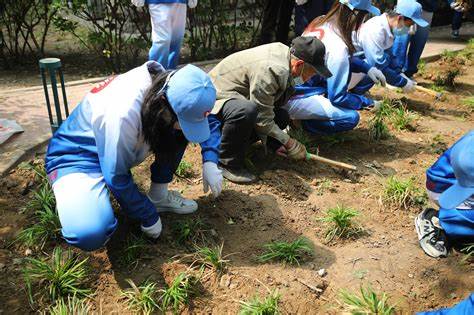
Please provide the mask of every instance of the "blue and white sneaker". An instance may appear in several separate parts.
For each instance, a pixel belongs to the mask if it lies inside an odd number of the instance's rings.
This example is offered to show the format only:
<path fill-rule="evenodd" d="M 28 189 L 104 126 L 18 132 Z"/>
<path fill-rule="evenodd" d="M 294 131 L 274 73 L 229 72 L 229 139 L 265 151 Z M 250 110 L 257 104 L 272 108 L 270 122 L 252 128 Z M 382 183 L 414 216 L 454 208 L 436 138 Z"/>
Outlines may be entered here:
<path fill-rule="evenodd" d="M 423 250 L 428 256 L 436 258 L 441 257 L 446 257 L 448 252 L 447 247 L 447 239 L 444 230 L 441 226 L 438 219 L 437 215 L 437 211 L 431 208 L 427 208 L 420 213 L 415 219 L 415 225 L 420 245 Z"/>

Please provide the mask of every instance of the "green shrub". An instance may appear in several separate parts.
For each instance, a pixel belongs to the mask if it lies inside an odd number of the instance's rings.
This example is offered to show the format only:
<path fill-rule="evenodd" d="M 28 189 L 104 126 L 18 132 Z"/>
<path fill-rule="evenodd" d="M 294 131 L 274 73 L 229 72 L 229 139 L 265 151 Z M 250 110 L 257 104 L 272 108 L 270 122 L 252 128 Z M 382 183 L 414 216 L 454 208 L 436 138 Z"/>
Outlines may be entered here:
<path fill-rule="evenodd" d="M 241 308 L 239 315 L 268 315 L 279 314 L 279 309 L 278 305 L 281 295 L 276 291 L 272 291 L 267 296 L 262 299 L 257 295 L 248 301 L 240 301 Z"/>
<path fill-rule="evenodd" d="M 146 281 L 137 288 L 136 284 L 130 279 L 125 280 L 129 283 L 131 288 L 125 290 L 121 292 L 121 296 L 123 297 L 127 304 L 127 308 L 135 312 L 147 315 L 153 313 L 153 311 L 159 307 L 155 301 L 156 293 L 157 295 L 156 283 L 150 281 Z"/>
<path fill-rule="evenodd" d="M 264 245 L 265 253 L 259 256 L 258 259 L 261 262 L 265 262 L 275 260 L 285 263 L 299 265 L 300 261 L 304 254 L 312 255 L 313 251 L 312 245 L 308 239 L 301 237 L 296 240 L 290 243 L 281 241 L 269 243 Z"/>
<path fill-rule="evenodd" d="M 336 239 L 353 237 L 361 233 L 363 229 L 358 223 L 354 222 L 354 218 L 358 217 L 360 213 L 354 209 L 341 205 L 336 206 L 336 207 L 328 209 L 325 216 L 320 220 L 324 222 L 328 225 L 325 233 L 326 241 L 330 242 Z"/>
<path fill-rule="evenodd" d="M 396 311 L 395 306 L 391 305 L 388 300 L 389 298 L 387 294 L 383 292 L 380 294 L 376 293 L 370 286 L 366 288 L 360 287 L 360 295 L 344 290 L 341 291 L 340 296 L 342 304 L 345 310 L 351 314 L 358 315 L 366 314 L 389 315 L 395 314 Z"/>
<path fill-rule="evenodd" d="M 190 298 L 197 294 L 197 285 L 200 280 L 193 275 L 186 272 L 182 272 L 174 279 L 167 289 L 160 290 L 161 294 L 160 298 L 161 304 L 161 309 L 164 313 L 167 309 L 171 308 L 173 312 L 177 313 L 181 307 L 188 304 L 190 300 Z"/>
<path fill-rule="evenodd" d="M 427 202 L 427 197 L 426 192 L 417 187 L 414 178 L 404 180 L 391 176 L 387 180 L 384 186 L 384 191 L 382 199 L 384 204 L 394 206 L 398 208 L 406 210 L 414 206 L 418 206 L 423 207 Z"/>

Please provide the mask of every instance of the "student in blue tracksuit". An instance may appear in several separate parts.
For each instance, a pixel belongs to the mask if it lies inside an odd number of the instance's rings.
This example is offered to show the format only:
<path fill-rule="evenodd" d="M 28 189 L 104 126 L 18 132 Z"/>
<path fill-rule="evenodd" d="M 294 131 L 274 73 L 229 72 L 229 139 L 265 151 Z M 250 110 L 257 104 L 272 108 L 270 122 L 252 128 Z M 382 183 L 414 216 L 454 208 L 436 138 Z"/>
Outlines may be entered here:
<path fill-rule="evenodd" d="M 426 254 L 432 257 L 446 257 L 449 245 L 458 244 L 465 244 L 474 242 L 474 130 L 471 130 L 446 151 L 441 156 L 426 172 L 427 178 L 426 185 L 430 199 L 440 207 L 439 212 L 432 209 L 425 209 L 415 218 L 415 225 L 418 235 L 420 245 Z"/>
<path fill-rule="evenodd" d="M 357 69 L 351 69 L 351 67 L 358 67 L 357 63 L 351 62 L 351 55 L 356 51 L 352 41 L 352 32 L 358 29 L 369 12 L 375 15 L 379 15 L 380 11 L 371 5 L 370 0 L 340 0 L 335 2 L 328 14 L 311 22 L 302 36 L 314 36 L 323 42 L 326 48 L 325 63 L 333 75 L 327 80 L 317 75 L 303 85 L 296 87 L 296 94 L 284 107 L 288 112 L 291 118 L 301 120 L 303 128 L 311 133 L 333 133 L 352 129 L 358 124 L 359 118 L 358 110 L 369 107 L 374 105 L 374 101 L 362 95 L 355 94 L 348 91 L 348 85 L 352 72 L 361 72 Z"/>
<path fill-rule="evenodd" d="M 397 71 L 391 51 L 394 39 L 398 36 L 405 35 L 411 26 L 415 24 L 420 27 L 425 27 L 429 24 L 421 18 L 422 10 L 421 5 L 414 0 L 398 0 L 396 10 L 372 18 L 362 25 L 361 29 L 355 35 L 356 49 L 362 51 L 366 61 L 372 68 L 373 66 L 382 71 L 387 81 L 390 85 L 402 88 L 404 93 L 408 93 L 414 90 L 416 83 L 403 75 Z M 374 81 L 367 75 L 363 73 L 353 73 L 350 85 L 353 92 L 362 94 L 369 90 L 374 84 Z"/>
<path fill-rule="evenodd" d="M 110 191 L 127 215 L 140 222 L 142 231 L 151 238 L 159 237 L 162 227 L 159 212 L 169 211 L 182 214 L 192 213 L 197 210 L 197 202 L 183 198 L 177 191 L 168 191 L 168 185 L 182 157 L 188 141 L 201 143 L 203 162 L 203 183 L 205 192 L 210 188 L 216 197 L 222 189 L 222 172 L 217 168 L 220 139 L 220 123 L 214 115 L 207 116 L 215 103 L 216 91 L 208 75 L 194 65 L 188 65 L 177 71 L 167 71 L 155 61 L 150 61 L 124 74 L 109 79 L 90 91 L 68 118 L 55 133 L 50 142 L 45 160 L 46 168 L 55 196 L 64 239 L 70 244 L 85 250 L 94 250 L 104 245 L 116 229 L 117 223 L 109 198 Z M 155 160 L 151 167 L 151 185 L 147 195 L 142 194 L 133 180 L 131 168 L 142 162 L 149 154 L 154 154 Z"/>
<path fill-rule="evenodd" d="M 416 0 L 422 5 L 422 18 L 429 23 L 426 27 L 416 27 L 414 34 L 404 34 L 406 35 L 396 37 L 392 48 L 392 53 L 396 58 L 397 69 L 402 72 L 408 77 L 411 78 L 417 71 L 417 66 L 428 38 L 434 11 L 436 10 L 438 5 L 436 0 Z"/>
<path fill-rule="evenodd" d="M 468 9 L 468 5 L 469 5 L 467 1 L 448 0 L 448 3 L 453 11 L 452 26 L 452 31 L 451 35 L 454 39 L 459 37 L 459 32 L 462 25 L 462 19 L 464 14 Z"/>
<path fill-rule="evenodd" d="M 145 3 L 148 4 L 152 28 L 152 45 L 149 51 L 149 60 L 153 60 L 157 61 L 166 69 L 174 69 L 178 66 L 181 46 L 185 32 L 187 3 L 190 8 L 194 8 L 197 4 L 197 0 L 146 0 Z"/>

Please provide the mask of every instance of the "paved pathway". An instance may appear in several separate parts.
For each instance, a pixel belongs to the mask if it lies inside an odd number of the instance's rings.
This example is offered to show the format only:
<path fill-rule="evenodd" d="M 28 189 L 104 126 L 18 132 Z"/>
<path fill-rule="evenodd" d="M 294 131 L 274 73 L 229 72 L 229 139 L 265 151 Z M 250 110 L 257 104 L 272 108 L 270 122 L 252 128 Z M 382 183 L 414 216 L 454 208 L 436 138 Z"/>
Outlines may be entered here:
<path fill-rule="evenodd" d="M 25 132 L 14 136 L 5 143 L 0 146 L 0 177 L 10 170 L 15 166 L 23 159 L 47 142 L 51 136 L 51 132 L 45 103 L 43 90 L 42 86 L 12 90 L 0 91 L 0 118 L 14 119 L 24 128 Z M 460 50 L 464 48 L 468 39 L 474 37 L 474 24 L 468 23 L 463 26 L 461 39 L 454 40 L 450 38 L 450 31 L 449 27 L 433 28 L 428 42 L 423 53 L 423 58 L 430 59 L 435 58 L 446 49 L 453 51 Z M 95 84 L 104 78 L 97 78 L 67 83 L 66 91 L 70 109 L 70 112 L 79 103 L 82 98 Z M 216 61 L 201 65 L 205 70 L 209 70 Z"/>

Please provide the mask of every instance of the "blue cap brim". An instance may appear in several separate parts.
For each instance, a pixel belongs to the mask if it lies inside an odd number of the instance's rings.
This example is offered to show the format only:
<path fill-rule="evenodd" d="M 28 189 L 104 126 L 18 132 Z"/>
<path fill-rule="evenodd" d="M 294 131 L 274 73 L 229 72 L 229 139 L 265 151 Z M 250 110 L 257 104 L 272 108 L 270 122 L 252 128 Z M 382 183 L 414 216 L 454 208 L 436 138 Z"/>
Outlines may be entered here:
<path fill-rule="evenodd" d="M 380 10 L 376 7 L 371 5 L 369 8 L 368 12 L 375 16 L 379 16 L 381 14 Z"/>
<path fill-rule="evenodd" d="M 209 124 L 207 118 L 199 122 L 189 122 L 178 118 L 178 120 L 182 131 L 185 137 L 189 142 L 196 143 L 200 143 L 205 141 L 209 139 L 210 134 Z"/>
<path fill-rule="evenodd" d="M 454 209 L 462 203 L 473 195 L 474 195 L 474 187 L 463 187 L 458 184 L 454 184 L 440 195 L 439 200 L 438 200 L 441 207 L 447 209 Z"/>
<path fill-rule="evenodd" d="M 422 27 L 426 27 L 430 24 L 427 21 L 421 18 L 416 18 L 418 19 L 412 19 L 418 26 Z"/>

